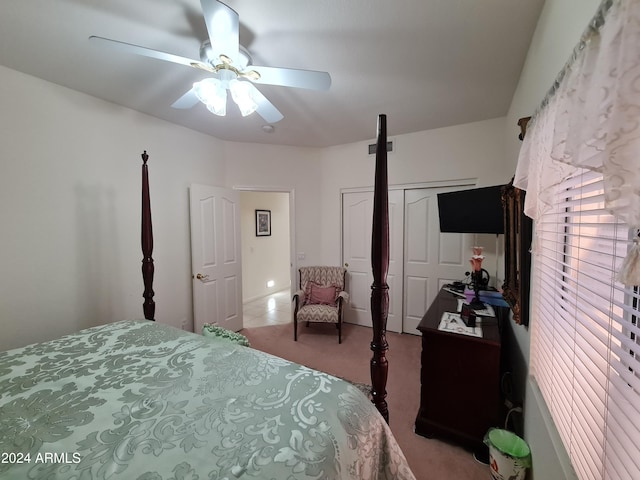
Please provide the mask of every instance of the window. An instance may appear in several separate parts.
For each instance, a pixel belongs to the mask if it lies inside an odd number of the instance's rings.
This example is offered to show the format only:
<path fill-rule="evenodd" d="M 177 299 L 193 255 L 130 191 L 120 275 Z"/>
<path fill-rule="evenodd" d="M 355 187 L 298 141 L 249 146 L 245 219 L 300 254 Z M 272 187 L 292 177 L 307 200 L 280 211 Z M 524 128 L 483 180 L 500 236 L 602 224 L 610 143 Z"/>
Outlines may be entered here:
<path fill-rule="evenodd" d="M 637 288 L 627 288 L 615 280 L 615 273 L 623 261 L 635 233 L 604 210 L 603 177 L 596 172 L 582 171 L 562 183 L 556 190 L 552 208 L 542 216 L 536 226 L 536 243 L 534 247 L 531 307 L 531 371 L 541 390 L 579 479 L 640 479 L 640 388 L 639 337 L 640 295 Z"/>

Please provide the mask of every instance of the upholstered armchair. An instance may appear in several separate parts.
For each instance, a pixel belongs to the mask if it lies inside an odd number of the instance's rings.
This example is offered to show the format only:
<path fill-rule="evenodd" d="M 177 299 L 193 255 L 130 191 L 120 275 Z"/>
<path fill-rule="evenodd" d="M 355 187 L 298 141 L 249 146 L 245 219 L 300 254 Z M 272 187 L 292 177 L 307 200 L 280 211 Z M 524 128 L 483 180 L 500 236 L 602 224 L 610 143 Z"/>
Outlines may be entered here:
<path fill-rule="evenodd" d="M 338 331 L 338 339 L 341 344 L 343 303 L 348 302 L 349 295 L 345 290 L 345 281 L 346 269 L 342 267 L 322 266 L 312 266 L 308 267 L 302 267 L 298 270 L 300 275 L 299 290 L 293 295 L 294 307 L 294 340 L 297 341 L 297 334 L 298 322 L 306 322 L 308 327 L 310 322 L 335 323 Z"/>

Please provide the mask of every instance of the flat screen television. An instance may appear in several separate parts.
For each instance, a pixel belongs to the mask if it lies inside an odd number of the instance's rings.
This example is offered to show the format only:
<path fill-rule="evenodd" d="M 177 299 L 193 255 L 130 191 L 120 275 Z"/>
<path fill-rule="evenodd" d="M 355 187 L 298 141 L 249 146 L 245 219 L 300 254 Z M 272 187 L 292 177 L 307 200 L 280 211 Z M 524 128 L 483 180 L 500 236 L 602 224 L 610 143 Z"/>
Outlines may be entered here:
<path fill-rule="evenodd" d="M 487 233 L 500 234 L 504 233 L 503 208 L 501 198 L 502 188 L 506 185 L 495 185 L 497 186 L 484 187 L 444 193 L 437 195 L 438 203 L 440 228 L 440 232 L 473 233 Z"/>

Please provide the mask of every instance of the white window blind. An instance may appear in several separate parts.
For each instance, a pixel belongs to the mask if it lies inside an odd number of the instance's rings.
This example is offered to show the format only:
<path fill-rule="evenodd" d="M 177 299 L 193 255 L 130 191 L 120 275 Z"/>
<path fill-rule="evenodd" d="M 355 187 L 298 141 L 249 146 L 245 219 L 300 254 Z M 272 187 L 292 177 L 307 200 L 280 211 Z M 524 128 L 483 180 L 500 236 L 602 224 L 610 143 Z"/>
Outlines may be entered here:
<path fill-rule="evenodd" d="M 602 175 L 595 172 L 583 171 L 562 183 L 555 193 L 552 209 L 544 214 L 536 224 L 536 242 L 533 260 L 531 343 L 531 371 L 541 390 L 579 479 L 640 479 L 640 364 L 638 360 L 640 331 L 638 324 L 640 295 L 637 288 L 626 288 L 615 280 L 615 274 L 630 246 L 632 238 L 637 234 L 605 211 Z"/>

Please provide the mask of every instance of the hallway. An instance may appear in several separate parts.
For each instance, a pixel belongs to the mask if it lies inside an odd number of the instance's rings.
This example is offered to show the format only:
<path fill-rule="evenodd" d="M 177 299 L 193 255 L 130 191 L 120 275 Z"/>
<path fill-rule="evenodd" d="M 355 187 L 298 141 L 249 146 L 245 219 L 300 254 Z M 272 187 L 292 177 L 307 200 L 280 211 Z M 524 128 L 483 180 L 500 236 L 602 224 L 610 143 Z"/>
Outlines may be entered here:
<path fill-rule="evenodd" d="M 292 306 L 290 289 L 286 289 L 267 296 L 244 304 L 243 307 L 243 326 L 247 328 L 290 323 L 292 320 Z"/>

